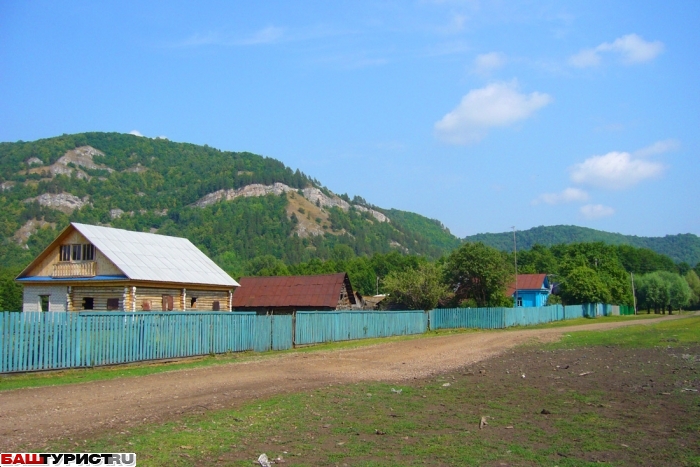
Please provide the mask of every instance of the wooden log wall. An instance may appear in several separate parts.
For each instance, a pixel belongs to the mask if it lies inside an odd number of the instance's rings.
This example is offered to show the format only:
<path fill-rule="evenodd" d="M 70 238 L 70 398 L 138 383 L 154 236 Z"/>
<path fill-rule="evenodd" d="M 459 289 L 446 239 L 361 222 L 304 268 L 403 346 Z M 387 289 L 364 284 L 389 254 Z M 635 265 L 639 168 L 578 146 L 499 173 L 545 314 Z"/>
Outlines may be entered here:
<path fill-rule="evenodd" d="M 131 308 L 124 308 L 125 303 L 124 298 L 124 286 L 108 286 L 96 287 L 72 286 L 70 296 L 71 311 L 85 311 L 83 307 L 85 297 L 93 297 L 93 311 L 107 311 L 107 299 L 118 299 L 118 307 L 117 311 L 129 310 Z M 130 302 L 128 295 L 127 297 L 127 307 Z"/>
<path fill-rule="evenodd" d="M 220 311 L 229 311 L 229 291 L 193 290 L 187 289 L 186 294 L 187 294 L 186 301 L 187 310 L 198 311 L 211 311 L 213 308 L 213 301 L 219 301 Z M 197 297 L 196 306 L 192 307 L 190 306 L 192 297 Z"/>
<path fill-rule="evenodd" d="M 136 304 L 135 311 L 163 311 L 162 306 L 163 295 L 169 295 L 173 297 L 173 311 L 183 311 L 182 294 L 182 288 L 152 288 L 140 287 L 136 286 Z M 151 306 L 151 310 L 144 310 L 144 302 L 149 302 Z M 127 311 L 131 311 L 130 307 Z"/>

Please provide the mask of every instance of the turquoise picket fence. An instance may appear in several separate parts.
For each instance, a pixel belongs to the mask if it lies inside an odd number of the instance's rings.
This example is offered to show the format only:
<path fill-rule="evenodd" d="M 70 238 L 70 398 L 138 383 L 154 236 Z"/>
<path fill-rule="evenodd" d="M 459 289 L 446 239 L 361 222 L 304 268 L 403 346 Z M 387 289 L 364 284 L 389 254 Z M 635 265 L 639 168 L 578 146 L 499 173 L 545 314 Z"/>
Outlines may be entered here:
<path fill-rule="evenodd" d="M 6 372 L 85 367 L 170 358 L 249 350 L 253 350 L 257 316 L 253 313 L 202 312 L 198 313 L 132 313 L 116 312 L 72 313 L 16 313 L 2 312 L 0 316 L 0 373 Z"/>
<path fill-rule="evenodd" d="M 431 330 L 461 328 L 497 329 L 515 326 L 523 326 L 541 324 L 555 321 L 586 317 L 607 316 L 612 314 L 613 305 L 601 304 L 588 304 L 584 305 L 555 305 L 540 307 L 494 308 L 472 308 L 436 309 L 429 311 L 429 325 Z"/>
<path fill-rule="evenodd" d="M 295 335 L 294 343 L 300 345 L 349 340 L 425 333 L 427 329 L 427 317 L 424 311 L 314 311 L 296 312 Z"/>
<path fill-rule="evenodd" d="M 449 309 L 435 309 L 429 311 L 429 321 L 431 330 L 444 329 L 465 328 L 497 329 L 506 327 L 504 308 L 453 308 Z"/>
<path fill-rule="evenodd" d="M 286 350 L 293 347 L 293 332 L 292 334 L 293 319 L 293 315 L 262 315 L 256 317 L 253 339 L 254 339 L 253 350 L 259 352 L 274 350 Z"/>
<path fill-rule="evenodd" d="M 290 315 L 274 315 L 260 316 L 247 312 L 136 312 L 90 312 L 72 313 L 0 312 L 0 373 L 86 367 L 230 352 L 284 350 L 298 345 L 424 333 L 429 329 L 471 328 L 492 329 L 539 324 L 553 321 L 613 314 L 614 309 L 610 304 L 557 305 L 537 308 L 489 308 L 437 309 L 428 311 L 305 311 Z"/>

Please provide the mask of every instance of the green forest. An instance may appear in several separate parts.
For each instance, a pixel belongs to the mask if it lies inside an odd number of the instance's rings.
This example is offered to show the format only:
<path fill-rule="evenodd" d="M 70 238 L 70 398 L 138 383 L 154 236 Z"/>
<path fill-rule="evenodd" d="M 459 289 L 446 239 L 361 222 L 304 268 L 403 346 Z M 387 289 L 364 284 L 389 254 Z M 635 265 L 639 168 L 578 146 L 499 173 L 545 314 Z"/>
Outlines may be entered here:
<path fill-rule="evenodd" d="M 628 245 L 643 248 L 647 248 L 670 257 L 674 262 L 685 262 L 693 266 L 700 262 L 700 237 L 693 234 L 687 234 L 667 235 L 663 237 L 643 237 L 606 232 L 578 226 L 559 225 L 555 226 L 541 226 L 518 232 L 518 248 L 529 249 L 536 244 L 548 246 L 587 242 L 602 242 L 614 245 Z M 465 241 L 472 242 L 480 241 L 501 250 L 508 251 L 513 249 L 513 239 L 512 232 L 504 232 L 502 233 L 483 233 L 463 238 Z"/>
<path fill-rule="evenodd" d="M 289 215 L 289 197 L 271 194 L 215 203 L 202 208 L 191 205 L 206 195 L 219 190 L 237 189 L 253 184 L 271 185 L 278 182 L 300 191 L 313 186 L 329 196 L 334 195 L 318 181 L 273 159 L 245 152 L 222 151 L 210 147 L 116 133 L 82 133 L 28 142 L 0 143 L 0 233 L 0 309 L 18 309 L 21 305 L 21 288 L 13 282 L 14 277 L 72 221 L 186 237 L 234 277 L 246 275 L 310 274 L 347 271 L 356 289 L 366 295 L 394 290 L 393 296 L 399 301 L 398 289 L 411 287 L 442 305 L 507 303 L 502 290 L 514 272 L 511 250 L 512 234 L 484 234 L 460 240 L 439 222 L 414 213 L 374 206 L 360 197 L 337 196 L 352 205 L 349 209 L 319 206 L 327 220 L 315 219 L 322 231 L 319 235 L 298 235 L 297 229 L 303 209 Z M 544 272 L 568 279 L 562 282 L 562 300 L 573 299 L 567 289 L 584 267 L 595 271 L 603 286 L 601 296 L 622 304 L 631 301 L 631 293 L 625 286 L 629 273 L 644 275 L 661 272 L 685 277 L 700 258 L 700 239 L 692 234 L 654 238 L 630 237 L 571 226 L 554 226 L 518 232 L 518 272 Z M 454 255 L 480 244 L 477 257 L 496 268 L 495 291 L 471 290 L 463 283 L 466 273 L 457 274 L 464 262 Z M 65 193 L 82 204 L 76 209 L 63 209 L 40 204 L 36 197 Z M 62 165 L 56 163 L 69 151 L 86 146 L 100 151 L 89 164 L 77 159 Z M 379 222 L 365 208 L 371 208 L 387 216 L 390 222 Z M 410 294 L 394 305 L 426 306 L 411 302 Z M 659 310 L 661 301 L 656 299 L 651 308 Z"/>

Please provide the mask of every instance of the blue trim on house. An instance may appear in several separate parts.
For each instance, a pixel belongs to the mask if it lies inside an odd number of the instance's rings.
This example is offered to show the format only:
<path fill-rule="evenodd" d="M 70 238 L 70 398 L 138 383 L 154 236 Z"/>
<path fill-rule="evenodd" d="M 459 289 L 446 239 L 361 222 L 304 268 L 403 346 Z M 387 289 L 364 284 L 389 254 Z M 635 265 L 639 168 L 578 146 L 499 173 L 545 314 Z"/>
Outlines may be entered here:
<path fill-rule="evenodd" d="M 19 282 L 45 282 L 88 281 L 88 282 L 95 281 L 127 280 L 129 278 L 124 275 L 99 275 L 92 277 L 76 277 L 56 278 L 49 276 L 33 276 L 15 279 Z"/>

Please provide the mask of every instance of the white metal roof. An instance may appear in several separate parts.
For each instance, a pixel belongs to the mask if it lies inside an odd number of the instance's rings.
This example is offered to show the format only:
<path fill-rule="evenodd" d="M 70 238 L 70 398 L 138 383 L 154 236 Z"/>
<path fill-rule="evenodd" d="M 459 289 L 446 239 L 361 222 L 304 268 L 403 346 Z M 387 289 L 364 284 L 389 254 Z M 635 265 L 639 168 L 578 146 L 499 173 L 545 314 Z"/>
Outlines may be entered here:
<path fill-rule="evenodd" d="M 136 232 L 113 228 L 75 223 L 71 224 L 130 279 L 135 280 L 229 286 L 239 286 L 239 284 L 187 239 L 141 232 Z"/>

